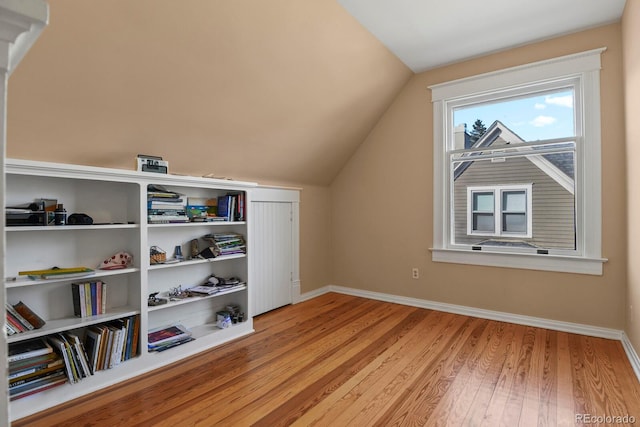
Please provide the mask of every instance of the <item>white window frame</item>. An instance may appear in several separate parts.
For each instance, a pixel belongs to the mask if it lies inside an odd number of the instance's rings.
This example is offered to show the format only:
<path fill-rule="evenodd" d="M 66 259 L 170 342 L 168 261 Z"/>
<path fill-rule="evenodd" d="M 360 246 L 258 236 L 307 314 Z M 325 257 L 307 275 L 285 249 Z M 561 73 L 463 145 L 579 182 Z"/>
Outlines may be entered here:
<path fill-rule="evenodd" d="M 481 186 L 473 186 L 467 187 L 467 234 L 476 236 L 501 237 L 532 238 L 532 184 L 524 184 L 520 185 L 503 185 Z M 526 232 L 511 232 L 503 231 L 502 215 L 505 212 L 502 203 L 502 196 L 505 191 L 510 192 L 518 191 L 525 193 L 526 204 L 525 208 L 526 228 Z M 493 216 L 494 214 L 494 233 L 478 231 L 473 229 L 473 194 L 480 192 L 493 193 L 494 201 Z"/>
<path fill-rule="evenodd" d="M 601 139 L 600 84 L 601 54 L 606 48 L 602 48 L 529 64 L 431 86 L 434 121 L 434 225 L 434 240 L 432 249 L 432 261 L 503 267 L 602 275 L 603 263 L 608 261 L 601 256 Z M 449 154 L 452 148 L 453 135 L 452 108 L 463 104 L 470 99 L 496 99 L 499 92 L 512 93 L 515 88 L 537 87 L 563 79 L 575 81 L 576 108 L 581 108 L 576 115 L 576 163 L 575 184 L 576 206 L 576 250 L 571 252 L 539 250 L 529 253 L 508 250 L 504 248 L 482 248 L 451 244 L 453 232 L 450 210 L 452 196 L 451 165 Z"/>

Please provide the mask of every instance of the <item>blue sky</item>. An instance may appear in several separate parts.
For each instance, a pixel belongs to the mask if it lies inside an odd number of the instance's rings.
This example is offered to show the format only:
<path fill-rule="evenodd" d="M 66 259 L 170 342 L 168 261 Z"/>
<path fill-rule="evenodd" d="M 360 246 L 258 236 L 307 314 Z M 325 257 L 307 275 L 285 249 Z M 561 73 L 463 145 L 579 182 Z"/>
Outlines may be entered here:
<path fill-rule="evenodd" d="M 467 123 L 467 132 L 472 132 L 473 124 L 477 119 L 481 119 L 487 128 L 496 120 L 499 120 L 526 141 L 542 140 L 565 137 L 574 135 L 573 104 L 573 93 L 570 89 L 555 92 L 523 98 L 519 98 L 496 103 L 489 103 L 460 108 L 454 111 L 454 125 Z"/>

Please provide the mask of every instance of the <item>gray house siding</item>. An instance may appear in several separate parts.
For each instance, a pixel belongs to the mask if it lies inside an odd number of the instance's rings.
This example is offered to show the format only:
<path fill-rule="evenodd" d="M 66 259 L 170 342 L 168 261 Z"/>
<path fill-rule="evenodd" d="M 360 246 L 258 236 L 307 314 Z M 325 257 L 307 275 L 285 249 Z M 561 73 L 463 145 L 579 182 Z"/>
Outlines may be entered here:
<path fill-rule="evenodd" d="M 454 233 L 455 243 L 462 244 L 476 244 L 489 239 L 505 241 L 525 242 L 541 248 L 558 249 L 575 249 L 574 215 L 575 209 L 574 196 L 534 164 L 523 156 L 515 158 L 508 158 L 503 162 L 493 162 L 489 160 L 473 161 L 454 182 Z M 509 184 L 532 184 L 532 238 L 497 236 L 498 237 L 467 235 L 467 188 L 478 186 L 507 185 Z"/>

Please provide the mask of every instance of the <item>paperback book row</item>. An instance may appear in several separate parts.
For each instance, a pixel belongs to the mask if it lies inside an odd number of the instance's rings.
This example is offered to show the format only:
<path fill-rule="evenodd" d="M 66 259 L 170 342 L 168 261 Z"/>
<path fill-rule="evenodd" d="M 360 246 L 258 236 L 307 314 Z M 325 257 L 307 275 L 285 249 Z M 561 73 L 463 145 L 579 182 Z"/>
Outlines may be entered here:
<path fill-rule="evenodd" d="M 217 216 L 224 218 L 228 221 L 244 221 L 246 217 L 245 212 L 245 208 L 246 202 L 244 193 L 230 193 L 224 196 L 218 197 L 217 204 Z"/>
<path fill-rule="evenodd" d="M 45 321 L 29 308 L 29 307 L 21 301 L 14 305 L 7 303 L 6 306 L 6 321 L 5 328 L 8 335 L 12 335 L 40 328 L 45 325 Z"/>
<path fill-rule="evenodd" d="M 96 281 L 79 283 L 71 283 L 74 312 L 75 317 L 86 317 L 98 315 L 106 313 L 107 285 L 104 281 Z"/>
<path fill-rule="evenodd" d="M 182 194 L 168 190 L 161 186 L 149 184 L 147 196 L 148 224 L 167 223 L 205 222 L 224 221 L 245 221 L 245 193 L 229 193 L 224 196 L 210 198 L 188 197 Z"/>
<path fill-rule="evenodd" d="M 10 344 L 8 353 L 9 371 L 8 378 L 10 399 L 14 400 L 47 390 L 66 383 L 74 384 L 94 374 L 98 371 L 112 368 L 137 355 L 137 347 L 140 316 L 136 315 L 99 325 L 95 325 L 87 329 L 83 340 L 76 334 L 69 332 L 53 334 L 43 338 L 32 339 Z"/>
<path fill-rule="evenodd" d="M 215 198 L 208 198 L 188 197 L 186 200 L 186 214 L 191 222 L 234 221 L 245 221 L 245 208 L 246 200 L 245 193 L 239 193 L 227 193 L 226 195 Z"/>

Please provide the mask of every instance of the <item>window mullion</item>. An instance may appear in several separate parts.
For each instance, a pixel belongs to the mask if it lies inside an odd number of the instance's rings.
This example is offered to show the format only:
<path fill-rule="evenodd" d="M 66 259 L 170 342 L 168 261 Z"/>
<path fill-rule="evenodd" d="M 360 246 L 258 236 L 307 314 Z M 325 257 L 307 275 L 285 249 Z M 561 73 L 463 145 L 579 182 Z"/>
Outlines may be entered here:
<path fill-rule="evenodd" d="M 497 237 L 502 235 L 501 218 L 502 214 L 501 209 L 501 190 L 497 189 L 498 190 L 494 190 L 494 217 L 495 226 L 494 233 Z"/>

